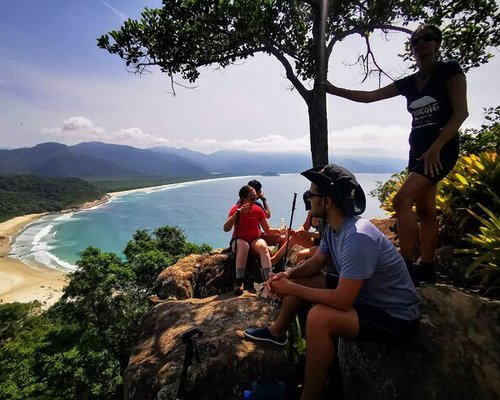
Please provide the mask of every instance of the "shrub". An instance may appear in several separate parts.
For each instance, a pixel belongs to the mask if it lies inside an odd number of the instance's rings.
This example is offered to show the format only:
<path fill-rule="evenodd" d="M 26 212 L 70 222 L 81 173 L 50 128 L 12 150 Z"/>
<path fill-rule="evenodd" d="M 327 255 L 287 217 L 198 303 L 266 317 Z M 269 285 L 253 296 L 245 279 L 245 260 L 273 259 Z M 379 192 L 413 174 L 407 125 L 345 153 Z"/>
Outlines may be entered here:
<path fill-rule="evenodd" d="M 457 244 L 468 233 L 476 232 L 481 222 L 472 216 L 468 209 L 482 217 L 487 216 L 477 204 L 481 204 L 488 209 L 495 210 L 495 204 L 490 193 L 500 194 L 500 168 L 497 152 L 485 152 L 477 155 L 462 156 L 452 172 L 438 185 L 437 206 L 441 213 L 440 223 L 442 240 L 446 243 Z"/>
<path fill-rule="evenodd" d="M 498 153 L 500 150 L 500 105 L 495 108 L 484 109 L 485 118 L 486 122 L 482 125 L 480 129 L 467 129 L 461 133 L 461 154 L 467 155 L 468 154 L 476 154 L 487 151 L 493 151 Z"/>
<path fill-rule="evenodd" d="M 480 222 L 480 225 L 477 233 L 467 233 L 465 241 L 469 246 L 469 248 L 463 249 L 457 249 L 455 253 L 471 255 L 473 260 L 466 272 L 466 277 L 471 278 L 478 277 L 486 293 L 500 290 L 500 218 L 497 216 L 500 209 L 500 198 L 491 192 L 496 204 L 496 213 L 481 204 L 478 204 L 479 208 L 487 215 L 483 217 L 469 209 L 467 210 L 474 218 Z"/>
<path fill-rule="evenodd" d="M 376 181 L 376 188 L 369 193 L 370 196 L 376 198 L 380 201 L 382 209 L 392 215 L 396 214 L 392 205 L 393 198 L 407 177 L 408 175 L 407 169 L 398 173 L 393 173 L 387 182 Z"/>

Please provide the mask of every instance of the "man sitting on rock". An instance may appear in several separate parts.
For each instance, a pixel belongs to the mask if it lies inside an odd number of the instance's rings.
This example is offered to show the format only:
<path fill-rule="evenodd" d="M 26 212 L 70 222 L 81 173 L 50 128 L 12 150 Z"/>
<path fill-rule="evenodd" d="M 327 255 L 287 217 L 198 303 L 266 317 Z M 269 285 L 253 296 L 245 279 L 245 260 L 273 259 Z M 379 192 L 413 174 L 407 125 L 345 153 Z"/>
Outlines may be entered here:
<path fill-rule="evenodd" d="M 265 283 L 269 292 L 283 300 L 277 320 L 269 327 L 247 329 L 244 334 L 249 339 L 283 345 L 287 343 L 286 331 L 296 313 L 305 302 L 314 304 L 308 314 L 306 329 L 307 344 L 305 373 L 302 400 L 319 398 L 326 380 L 328 368 L 335 357 L 334 337 L 363 341 L 395 341 L 410 337 L 418 327 L 420 302 L 403 259 L 395 247 L 370 221 L 356 216 L 364 212 L 366 201 L 364 193 L 352 173 L 334 163 L 323 167 L 313 168 L 302 173 L 311 183 L 309 194 L 313 217 L 323 218 L 327 224 L 319 249 L 314 256 L 295 268 L 274 275 Z M 330 257 L 333 259 L 338 275 L 326 274 L 322 272 Z"/>

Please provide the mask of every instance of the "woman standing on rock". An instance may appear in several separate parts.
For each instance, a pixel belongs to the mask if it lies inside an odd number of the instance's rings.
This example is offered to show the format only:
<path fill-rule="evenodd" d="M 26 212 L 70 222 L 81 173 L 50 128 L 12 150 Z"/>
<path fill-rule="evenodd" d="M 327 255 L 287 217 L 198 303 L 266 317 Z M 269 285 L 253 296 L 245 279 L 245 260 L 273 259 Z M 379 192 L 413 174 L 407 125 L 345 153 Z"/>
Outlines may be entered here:
<path fill-rule="evenodd" d="M 368 103 L 403 95 L 407 100 L 407 109 L 412 115 L 412 128 L 409 139 L 410 146 L 407 178 L 395 196 L 393 202 L 397 220 L 400 243 L 400 251 L 416 284 L 422 281 L 429 283 L 435 283 L 434 253 L 438 243 L 438 226 L 436 218 L 436 184 L 452 170 L 458 158 L 459 148 L 458 130 L 468 115 L 466 93 L 466 81 L 464 73 L 456 61 L 439 61 L 439 49 L 442 39 L 442 33 L 438 27 L 429 24 L 421 26 L 414 31 L 410 39 L 411 52 L 416 61 L 418 71 L 385 87 L 372 91 L 355 91 L 339 88 L 327 82 L 326 89 L 328 93 L 354 101 Z M 418 232 L 420 236 L 421 259 L 419 265 L 414 265 L 416 254 Z M 418 222 L 413 212 L 413 205 L 416 206 Z"/>
<path fill-rule="evenodd" d="M 261 233 L 259 226 L 268 234 L 278 234 L 280 230 L 270 228 L 264 210 L 255 204 L 257 197 L 255 189 L 248 185 L 244 185 L 239 192 L 239 202 L 231 208 L 227 220 L 223 226 L 224 232 L 228 232 L 234 227 L 232 238 L 230 244 L 231 249 L 236 255 L 236 278 L 234 284 L 234 295 L 241 295 L 243 292 L 244 277 L 249 251 L 251 251 L 259 257 L 265 281 L 268 279 L 271 266 L 271 260 L 269 250 L 266 242 L 260 237 Z"/>

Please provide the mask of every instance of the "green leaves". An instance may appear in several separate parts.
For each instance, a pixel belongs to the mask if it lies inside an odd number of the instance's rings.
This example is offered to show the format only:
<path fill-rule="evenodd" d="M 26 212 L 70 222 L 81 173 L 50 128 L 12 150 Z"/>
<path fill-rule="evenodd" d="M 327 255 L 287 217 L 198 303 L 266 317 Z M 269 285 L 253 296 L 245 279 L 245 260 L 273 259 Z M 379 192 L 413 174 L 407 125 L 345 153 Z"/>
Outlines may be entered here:
<path fill-rule="evenodd" d="M 486 215 L 485 218 L 468 209 L 467 211 L 480 222 L 479 231 L 476 233 L 468 233 L 465 242 L 469 243 L 469 248 L 456 249 L 456 253 L 472 255 L 473 262 L 469 266 L 466 273 L 468 277 L 479 276 L 486 293 L 500 290 L 500 219 L 497 212 L 500 211 L 500 198 L 490 191 L 495 201 L 496 214 L 491 210 L 481 204 L 477 204 Z"/>
<path fill-rule="evenodd" d="M 479 203 L 494 209 L 493 199 L 489 192 L 499 194 L 500 184 L 500 165 L 497 160 L 498 152 L 483 152 L 481 153 L 462 156 L 457 163 L 454 169 L 438 186 L 437 205 L 442 214 L 440 221 L 443 239 L 449 243 L 458 243 L 468 233 L 476 231 L 479 223 L 466 210 L 472 210 L 475 214 L 483 215 L 483 211 L 478 207 Z"/>
<path fill-rule="evenodd" d="M 0 175 L 0 222 L 19 215 L 44 212 L 49 211 L 57 211 L 90 201 L 100 199 L 105 193 L 92 184 L 77 178 L 52 178 L 39 176 L 21 175 Z"/>
<path fill-rule="evenodd" d="M 498 153 L 500 150 L 500 105 L 494 108 L 492 107 L 484 110 L 484 113 L 486 122 L 482 125 L 480 129 L 473 129 L 475 128 L 466 129 L 461 135 L 461 153 L 466 155 L 469 154 L 477 154 L 486 151 L 494 151 Z"/>
<path fill-rule="evenodd" d="M 148 298 L 160 271 L 171 265 L 188 252 L 198 252 L 211 250 L 207 245 L 198 246 L 187 242 L 181 229 L 167 226 L 159 228 L 152 233 L 142 230 L 136 232 L 125 250 L 126 260 L 113 253 L 106 253 L 95 247 L 89 247 L 81 253 L 77 264 L 79 268 L 72 276 L 60 301 L 42 316 L 33 316 L 33 310 L 37 310 L 36 304 L 22 305 L 18 304 L 0 305 L 0 398 L 12 400 L 38 399 L 122 399 L 122 375 L 127 365 L 136 337 L 141 319 L 149 309 Z"/>

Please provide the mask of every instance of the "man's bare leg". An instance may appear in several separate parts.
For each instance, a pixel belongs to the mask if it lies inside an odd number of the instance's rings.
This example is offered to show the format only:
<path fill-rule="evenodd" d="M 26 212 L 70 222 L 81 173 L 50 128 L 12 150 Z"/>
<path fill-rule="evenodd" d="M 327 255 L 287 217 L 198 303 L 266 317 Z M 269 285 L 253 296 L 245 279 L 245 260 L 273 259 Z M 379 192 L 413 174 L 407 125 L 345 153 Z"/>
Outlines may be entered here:
<path fill-rule="evenodd" d="M 277 320 L 269 327 L 270 333 L 274 336 L 284 336 L 290 324 L 296 315 L 304 301 L 294 296 L 287 296 L 283 298 L 282 303 Z M 326 279 L 324 274 L 321 274 L 314 277 L 303 279 L 292 280 L 294 282 L 300 284 L 300 285 L 317 288 L 326 288 Z"/>
<path fill-rule="evenodd" d="M 321 394 L 326 381 L 328 369 L 335 357 L 334 337 L 354 338 L 358 335 L 359 329 L 359 321 L 355 310 L 344 311 L 321 305 L 315 305 L 309 312 L 307 320 L 307 341 L 304 385 L 301 400 L 315 400 L 319 398 Z"/>

